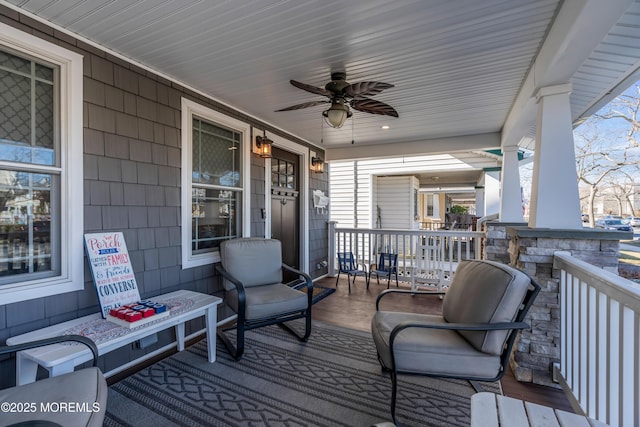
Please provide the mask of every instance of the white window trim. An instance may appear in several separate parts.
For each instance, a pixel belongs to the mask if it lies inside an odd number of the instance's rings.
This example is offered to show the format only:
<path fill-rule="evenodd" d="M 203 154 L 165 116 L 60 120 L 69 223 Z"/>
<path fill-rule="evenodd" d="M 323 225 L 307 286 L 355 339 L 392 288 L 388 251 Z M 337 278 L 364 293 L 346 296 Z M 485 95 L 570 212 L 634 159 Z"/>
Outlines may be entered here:
<path fill-rule="evenodd" d="M 242 134 L 242 162 L 241 166 L 242 182 L 242 237 L 249 236 L 251 223 L 250 218 L 250 156 L 251 146 L 250 125 L 246 123 L 228 116 L 182 97 L 181 150 L 181 205 L 182 269 L 212 264 L 220 261 L 219 251 L 193 255 L 191 251 L 191 245 L 192 163 L 192 117 L 195 115 L 216 124 L 236 130 Z"/>
<path fill-rule="evenodd" d="M 60 216 L 61 220 L 61 272 L 59 276 L 4 285 L 0 287 L 0 305 L 7 304 L 84 289 L 84 250 L 83 243 L 84 221 L 83 184 L 83 56 L 7 25 L 0 23 L 0 44 L 14 50 L 47 61 L 60 67 L 60 101 L 61 199 Z M 0 167 L 11 163 L 0 162 Z"/>

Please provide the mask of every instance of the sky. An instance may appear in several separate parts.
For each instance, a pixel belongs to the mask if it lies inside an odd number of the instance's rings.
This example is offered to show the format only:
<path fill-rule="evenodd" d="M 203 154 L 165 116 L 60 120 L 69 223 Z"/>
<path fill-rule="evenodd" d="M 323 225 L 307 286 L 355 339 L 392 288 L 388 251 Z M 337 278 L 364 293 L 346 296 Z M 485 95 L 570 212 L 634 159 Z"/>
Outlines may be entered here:
<path fill-rule="evenodd" d="M 584 143 L 584 138 L 597 134 L 598 143 L 605 149 L 611 152 L 613 152 L 631 144 L 626 136 L 630 126 L 628 122 L 622 119 L 602 119 L 598 117 L 605 114 L 611 110 L 615 100 L 601 109 L 582 124 L 574 129 L 574 143 L 577 148 Z M 533 171 L 533 161 L 520 167 L 521 182 L 526 205 L 530 201 L 532 177 Z M 622 94 L 638 97 L 640 97 L 640 81 L 628 87 Z M 640 147 L 633 150 L 640 159 Z"/>

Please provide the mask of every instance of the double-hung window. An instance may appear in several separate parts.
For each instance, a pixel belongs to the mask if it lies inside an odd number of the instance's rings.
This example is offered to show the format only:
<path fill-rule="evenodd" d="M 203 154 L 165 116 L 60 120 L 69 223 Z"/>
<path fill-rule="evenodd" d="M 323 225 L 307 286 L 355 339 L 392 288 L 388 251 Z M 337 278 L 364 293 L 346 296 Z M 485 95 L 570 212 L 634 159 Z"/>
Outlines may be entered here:
<path fill-rule="evenodd" d="M 191 101 L 183 99 L 182 106 L 182 256 L 183 269 L 219 261 L 219 246 L 222 241 L 244 236 L 243 228 L 247 222 L 244 213 L 248 204 L 246 200 L 248 193 L 244 187 L 249 182 L 245 176 L 250 128 L 247 124 L 214 111 Z"/>
<path fill-rule="evenodd" d="M 81 289 L 84 285 L 83 274 L 82 231 L 83 223 L 82 187 L 82 56 L 0 23 L 0 304 L 4 304 Z"/>

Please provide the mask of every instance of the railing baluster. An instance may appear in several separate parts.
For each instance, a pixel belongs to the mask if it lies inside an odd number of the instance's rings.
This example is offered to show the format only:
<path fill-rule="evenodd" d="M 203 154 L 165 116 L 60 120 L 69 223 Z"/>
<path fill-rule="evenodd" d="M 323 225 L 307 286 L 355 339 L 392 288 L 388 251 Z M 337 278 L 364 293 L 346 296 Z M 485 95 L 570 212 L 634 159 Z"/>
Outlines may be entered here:
<path fill-rule="evenodd" d="M 578 346 L 579 350 L 578 366 L 579 380 L 580 398 L 583 403 L 587 401 L 588 384 L 587 375 L 587 360 L 584 359 L 588 357 L 587 350 L 587 345 L 588 339 L 587 337 L 588 329 L 585 327 L 579 329 L 578 334 Z M 579 301 L 578 310 L 578 320 L 580 325 L 585 325 L 588 315 L 586 311 L 587 303 L 587 284 L 580 280 L 579 286 L 578 301 Z"/>
<path fill-rule="evenodd" d="M 377 262 L 379 252 L 392 252 L 398 254 L 398 266 L 399 280 L 410 282 L 417 254 L 416 249 L 419 242 L 423 241 L 427 243 L 432 241 L 439 246 L 440 261 L 437 266 L 450 278 L 454 272 L 458 262 L 464 259 L 481 259 L 481 240 L 486 233 L 472 231 L 412 230 L 371 229 L 353 228 L 340 228 L 334 223 L 329 229 L 333 236 L 329 238 L 335 252 L 328 256 L 332 259 L 336 259 L 336 252 L 347 252 L 352 251 L 357 260 L 365 264 L 372 264 Z M 331 274 L 335 274 L 336 269 L 330 269 Z M 464 252 L 462 248 L 463 242 L 465 246 Z"/>
<path fill-rule="evenodd" d="M 597 339 L 598 341 L 597 331 L 596 316 L 590 315 L 586 318 L 588 331 L 587 332 L 587 362 L 586 366 L 588 386 L 586 404 L 586 408 L 587 412 L 593 412 L 595 407 L 597 386 L 596 364 L 594 360 L 597 354 Z M 595 313 L 597 309 L 597 291 L 593 288 L 588 288 L 587 303 L 588 308 L 587 313 Z"/>
<path fill-rule="evenodd" d="M 561 354 L 560 379 L 571 392 L 573 401 L 578 404 L 588 416 L 613 426 L 640 426 L 640 411 L 637 404 L 640 399 L 640 287 L 627 280 L 572 257 L 567 253 L 555 253 L 554 268 L 561 270 L 560 297 L 560 336 Z"/>
<path fill-rule="evenodd" d="M 620 401 L 621 385 L 621 372 L 620 368 L 621 358 L 621 353 L 620 324 L 621 316 L 620 305 L 618 301 L 610 299 L 609 303 L 610 315 L 610 328 L 609 332 L 610 342 L 610 360 L 611 360 L 609 377 L 610 381 L 609 408 L 609 424 L 618 426 L 620 421 L 619 417 L 621 409 Z"/>
<path fill-rule="evenodd" d="M 633 391 L 638 382 L 633 380 L 638 378 L 638 372 L 635 365 L 634 352 L 635 339 L 623 339 L 621 342 L 621 362 L 620 366 L 621 384 L 621 413 L 620 415 L 623 425 L 630 425 L 633 421 L 634 409 L 638 402 L 637 397 Z M 635 313 L 626 306 L 621 306 L 621 335 L 624 337 L 633 337 L 637 338 L 638 331 L 634 328 Z"/>

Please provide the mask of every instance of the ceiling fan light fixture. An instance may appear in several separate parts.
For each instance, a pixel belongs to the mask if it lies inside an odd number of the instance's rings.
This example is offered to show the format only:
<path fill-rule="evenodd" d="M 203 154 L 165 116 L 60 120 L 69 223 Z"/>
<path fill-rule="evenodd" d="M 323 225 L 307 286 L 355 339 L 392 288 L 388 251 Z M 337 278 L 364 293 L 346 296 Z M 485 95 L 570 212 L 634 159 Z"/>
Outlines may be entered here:
<path fill-rule="evenodd" d="M 346 120 L 348 118 L 352 116 L 352 112 L 350 111 L 348 106 L 342 101 L 333 101 L 330 108 L 322 112 L 322 114 L 325 119 L 326 123 L 330 126 L 334 128 L 338 128 L 342 127 Z"/>

